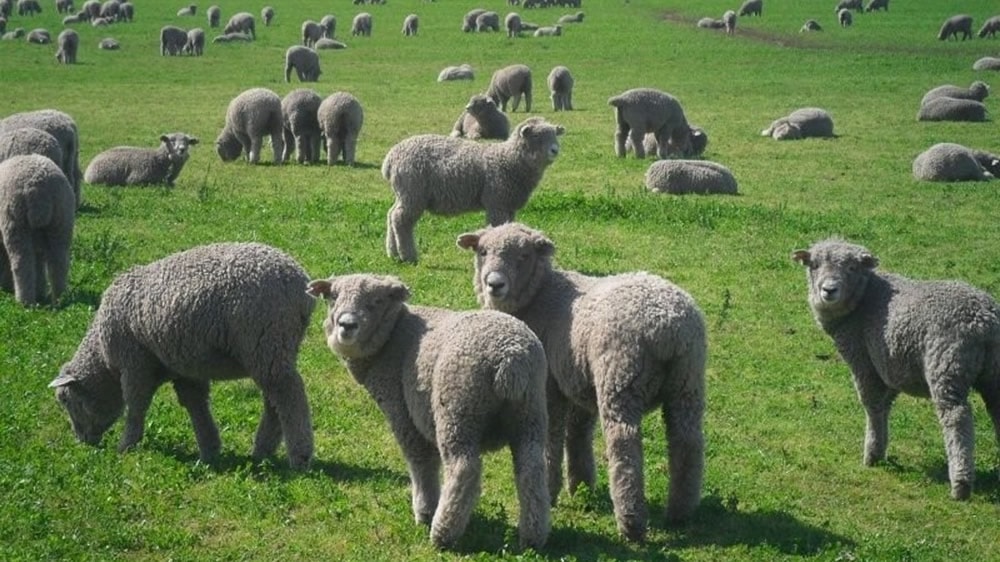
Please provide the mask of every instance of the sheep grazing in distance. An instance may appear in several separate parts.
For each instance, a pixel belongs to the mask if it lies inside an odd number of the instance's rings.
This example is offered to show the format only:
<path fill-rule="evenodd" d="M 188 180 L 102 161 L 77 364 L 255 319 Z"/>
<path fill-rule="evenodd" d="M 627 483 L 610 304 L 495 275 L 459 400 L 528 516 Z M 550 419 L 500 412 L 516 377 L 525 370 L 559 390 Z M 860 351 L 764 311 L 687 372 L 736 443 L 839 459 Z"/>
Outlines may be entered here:
<path fill-rule="evenodd" d="M 736 29 L 737 19 L 736 13 L 732 10 L 727 10 L 723 15 L 722 20 L 724 24 L 724 27 L 727 35 L 733 35 Z"/>
<path fill-rule="evenodd" d="M 834 9 L 834 14 L 839 14 L 841 10 L 855 10 L 861 13 L 864 9 L 863 0 L 839 0 Z"/>
<path fill-rule="evenodd" d="M 556 23 L 562 25 L 562 24 L 583 23 L 585 15 L 584 12 L 577 12 L 574 14 L 567 14 L 559 17 Z"/>
<path fill-rule="evenodd" d="M 31 306 L 44 300 L 50 284 L 52 303 L 58 302 L 67 285 L 76 208 L 73 190 L 65 175 L 51 159 L 40 154 L 14 155 L 0 163 L 0 289 L 14 293 L 17 301 L 24 306 Z"/>
<path fill-rule="evenodd" d="M 131 23 L 134 19 L 134 4 L 128 1 L 122 3 L 120 8 L 118 20 Z"/>
<path fill-rule="evenodd" d="M 914 160 L 912 166 L 913 175 L 917 180 L 926 181 L 952 182 L 957 181 L 987 181 L 994 178 L 1000 169 L 1000 158 L 985 152 L 973 150 L 961 145 L 950 143 L 940 143 L 934 145 L 917 156 Z"/>
<path fill-rule="evenodd" d="M 56 0 L 56 8 L 58 13 L 69 13 L 73 11 L 74 7 L 73 0 Z"/>
<path fill-rule="evenodd" d="M 701 128 L 695 125 L 689 125 L 691 130 L 690 136 L 691 146 L 690 152 L 684 156 L 691 157 L 696 157 L 702 155 L 707 147 L 708 141 L 707 133 Z M 643 147 L 646 156 L 651 155 L 658 156 L 659 148 L 655 133 L 646 133 L 643 138 Z M 630 136 L 626 142 L 626 152 L 635 151 Z"/>
<path fill-rule="evenodd" d="M 33 16 L 42 12 L 41 7 L 37 0 L 18 0 L 17 4 L 18 16 Z"/>
<path fill-rule="evenodd" d="M 253 37 L 245 33 L 239 32 L 233 32 L 217 36 L 213 38 L 213 43 L 247 42 L 254 41 Z"/>
<path fill-rule="evenodd" d="M 319 23 L 312 20 L 306 20 L 301 25 L 301 30 L 302 44 L 307 47 L 310 47 L 314 45 L 316 41 L 323 37 L 323 30 Z"/>
<path fill-rule="evenodd" d="M 772 122 L 769 127 L 761 131 L 761 136 L 771 137 L 777 140 L 795 140 L 813 137 L 834 137 L 834 126 L 832 118 L 829 113 L 822 109 L 809 107 L 796 110 L 791 113 Z"/>
<path fill-rule="evenodd" d="M 523 94 L 525 101 L 525 112 L 531 112 L 532 92 L 532 79 L 530 67 L 522 64 L 514 64 L 499 69 L 493 74 L 486 94 L 505 112 L 507 111 L 507 102 L 513 99 L 511 112 L 516 112 Z"/>
<path fill-rule="evenodd" d="M 738 11 L 738 16 L 742 17 L 751 15 L 760 16 L 762 15 L 762 8 L 763 0 L 745 0 L 740 7 Z"/>
<path fill-rule="evenodd" d="M 452 547 L 464 533 L 480 494 L 482 475 L 481 453 L 507 446 L 511 452 L 519 505 L 519 541 L 522 548 L 542 548 L 550 531 L 550 493 L 546 484 L 546 435 L 548 424 L 546 401 L 546 359 L 542 344 L 527 326 L 508 315 L 490 311 L 456 311 L 405 304 L 410 291 L 397 278 L 360 274 L 311 281 L 307 293 L 327 300 L 330 306 L 323 324 L 328 346 L 344 363 L 353 378 L 367 390 L 386 417 L 408 465 L 411 483 L 413 516 L 418 523 L 430 525 L 430 539 L 437 548 Z M 443 467 L 443 490 L 438 479 Z"/>
<path fill-rule="evenodd" d="M 500 30 L 500 22 L 498 13 L 494 11 L 487 11 L 477 16 L 475 23 L 475 30 L 478 32 L 482 32 L 491 31 L 496 32 Z"/>
<path fill-rule="evenodd" d="M 444 216 L 484 209 L 489 224 L 496 225 L 514 220 L 516 214 L 527 202 L 548 167 L 559 155 L 559 137 L 565 129 L 535 116 L 519 123 L 506 142 L 481 144 L 468 140 L 436 135 L 417 135 L 404 140 L 390 149 L 382 164 L 382 176 L 390 182 L 396 199 L 387 214 L 386 248 L 388 256 L 406 262 L 417 262 L 417 252 L 414 229 L 419 218 L 426 211 Z"/>
<path fill-rule="evenodd" d="M 547 26 L 539 27 L 534 30 L 533 37 L 541 37 L 562 36 L 562 25 L 556 25 L 554 26 Z"/>
<path fill-rule="evenodd" d="M 738 190 L 737 182 L 731 171 L 726 167 L 716 163 L 702 160 L 660 160 L 653 163 L 647 170 L 645 176 L 645 186 L 651 191 L 659 193 L 682 194 L 736 194 Z"/>
<path fill-rule="evenodd" d="M 971 16 L 964 14 L 949 17 L 942 25 L 937 36 L 938 40 L 945 40 L 951 38 L 958 40 L 958 33 L 962 34 L 962 41 L 973 38 L 972 25 L 973 27 L 973 20 Z"/>
<path fill-rule="evenodd" d="M 476 21 L 479 15 L 488 11 L 484 9 L 473 9 L 466 13 L 463 17 L 462 32 L 472 32 L 476 30 Z"/>
<path fill-rule="evenodd" d="M 319 107 L 317 115 L 321 131 L 326 140 L 327 160 L 328 165 L 333 165 L 342 157 L 344 163 L 349 166 L 354 166 L 356 161 L 357 141 L 364 122 L 364 113 L 362 105 L 356 97 L 346 92 L 335 92 L 323 100 Z"/>
<path fill-rule="evenodd" d="M 114 186 L 143 185 L 164 185 L 172 188 L 190 155 L 189 151 L 190 147 L 198 144 L 199 140 L 195 137 L 180 132 L 160 135 L 160 145 L 157 149 L 124 146 L 116 147 L 100 153 L 89 164 L 84 174 L 84 178 L 87 183 Z"/>
<path fill-rule="evenodd" d="M 62 164 L 63 160 L 62 150 L 57 139 L 46 131 L 32 127 L 25 127 L 0 133 L 0 163 L 14 156 L 34 154 L 45 156 L 58 166 Z"/>
<path fill-rule="evenodd" d="M 112 38 L 104 38 L 99 41 L 98 48 L 102 50 L 120 50 L 120 43 L 116 39 Z"/>
<path fill-rule="evenodd" d="M 539 25 L 531 22 L 526 22 L 522 20 L 520 27 L 521 31 L 528 31 L 535 32 L 539 27 Z"/>
<path fill-rule="evenodd" d="M 474 80 L 474 71 L 470 64 L 463 64 L 458 66 L 449 66 L 442 69 L 438 76 L 437 81 L 439 82 L 461 80 Z"/>
<path fill-rule="evenodd" d="M 853 22 L 853 17 L 852 12 L 846 9 L 842 9 L 837 13 L 839 23 L 841 27 L 850 27 Z"/>
<path fill-rule="evenodd" d="M 172 56 L 181 54 L 188 40 L 188 36 L 186 31 L 176 26 L 168 25 L 161 28 L 160 33 L 160 52 L 161 56 L 171 55 Z"/>
<path fill-rule="evenodd" d="M 1000 308 L 990 294 L 958 281 L 921 281 L 875 271 L 879 260 L 864 247 L 832 238 L 793 253 L 792 258 L 806 267 L 810 307 L 818 324 L 833 340 L 842 358 L 851 369 L 858 395 L 866 413 L 863 465 L 870 466 L 887 458 L 889 410 L 899 393 L 931 398 L 944 434 L 952 498 L 964 501 L 970 497 L 974 481 L 974 424 L 968 396 L 973 389 L 981 394 L 1000 443 Z"/>
<path fill-rule="evenodd" d="M 549 414 L 548 479 L 554 505 L 561 488 L 564 449 L 568 459 L 568 489 L 573 494 L 581 483 L 593 490 L 597 481 L 593 446 L 594 424 L 600 419 L 604 437 L 611 495 L 618 530 L 629 540 L 643 541 L 647 527 L 641 424 L 644 414 L 656 407 L 662 411 L 666 435 L 669 477 L 666 517 L 671 523 L 688 519 L 700 503 L 704 464 L 703 416 L 705 407 L 706 328 L 704 318 L 694 299 L 683 289 L 658 276 L 640 272 L 600 277 L 554 268 L 552 261 L 556 245 L 540 232 L 515 222 L 458 236 L 457 246 L 474 252 L 474 288 L 481 307 L 508 313 L 525 322 L 543 343 L 549 363 L 548 410 Z"/>
<path fill-rule="evenodd" d="M 280 96 L 265 88 L 252 88 L 243 92 L 231 101 L 227 109 L 225 126 L 216 140 L 217 153 L 224 162 L 235 161 L 244 151 L 250 164 L 258 164 L 265 135 L 270 135 L 275 164 L 280 166 L 284 161 L 283 122 Z"/>
<path fill-rule="evenodd" d="M 346 49 L 347 45 L 346 44 L 336 40 L 323 37 L 316 41 L 313 47 L 316 50 L 333 50 Z"/>
<path fill-rule="evenodd" d="M 800 33 L 807 32 L 822 31 L 822 27 L 817 21 L 813 19 L 808 19 L 803 25 L 800 29 Z"/>
<path fill-rule="evenodd" d="M 221 451 L 220 433 L 209 408 L 210 382 L 250 377 L 262 393 L 263 411 L 253 444 L 253 459 L 260 460 L 273 455 L 284 438 L 291 468 L 308 468 L 313 455 L 313 438 L 309 405 L 295 362 L 316 302 L 303 291 L 309 280 L 299 263 L 275 248 L 255 243 L 221 243 L 196 247 L 129 270 L 117 276 L 101 297 L 101 304 L 79 347 L 49 386 L 55 388 L 56 398 L 67 411 L 77 440 L 95 446 L 124 411 L 125 423 L 118 449 L 123 452 L 136 446 L 143 437 L 146 414 L 157 388 L 169 381 L 191 419 L 202 462 L 212 462 Z"/>
<path fill-rule="evenodd" d="M 416 36 L 417 34 L 419 23 L 419 19 L 417 15 L 411 13 L 404 18 L 402 29 L 402 34 L 405 36 Z"/>
<path fill-rule="evenodd" d="M 351 32 L 352 36 L 370 36 L 372 31 L 372 15 L 366 12 L 363 12 L 356 15 L 353 19 Z"/>
<path fill-rule="evenodd" d="M 692 132 L 679 101 L 670 94 L 650 88 L 635 88 L 610 98 L 607 103 L 614 108 L 616 120 L 615 149 L 618 157 L 624 157 L 626 153 L 626 141 L 631 140 L 636 158 L 645 158 L 643 138 L 646 133 L 654 133 L 656 138 L 659 158 L 665 158 L 674 154 L 685 156 L 692 155 Z"/>
<path fill-rule="evenodd" d="M 322 99 L 315 91 L 308 89 L 297 89 L 288 93 L 282 100 L 281 105 L 283 120 L 283 128 L 284 150 L 282 159 L 286 162 L 290 161 L 292 151 L 297 152 L 297 159 L 299 163 L 314 163 L 319 160 L 321 139 L 321 134 L 317 114 Z"/>
<path fill-rule="evenodd" d="M 28 43 L 41 44 L 49 44 L 52 42 L 50 32 L 41 28 L 36 28 L 27 33 L 26 40 Z"/>
<path fill-rule="evenodd" d="M 495 139 L 506 140 L 510 133 L 510 125 L 507 116 L 497 108 L 495 102 L 487 96 L 480 94 L 472 96 L 455 123 L 450 134 L 453 137 L 463 137 L 474 140 L 479 139 Z"/>
<path fill-rule="evenodd" d="M 255 40 L 255 20 L 253 15 L 248 12 L 240 12 L 233 15 L 229 20 L 223 30 L 223 34 L 240 33 L 245 33 Z"/>
<path fill-rule="evenodd" d="M 504 22 L 504 26 L 507 31 L 508 37 L 512 38 L 520 36 L 522 29 L 522 21 L 520 15 L 515 12 L 510 12 L 505 17 Z"/>
<path fill-rule="evenodd" d="M 979 122 L 987 121 L 987 109 L 983 103 L 969 99 L 961 99 L 946 97 L 936 97 L 921 106 L 917 115 L 917 121 L 946 121 Z"/>
<path fill-rule="evenodd" d="M 986 83 L 976 80 L 968 88 L 964 88 L 952 85 L 944 85 L 936 87 L 928 91 L 923 97 L 920 105 L 924 105 L 931 100 L 940 97 L 946 97 L 960 99 L 968 99 L 981 102 L 989 95 L 990 89 Z"/>
<path fill-rule="evenodd" d="M 572 110 L 572 92 L 574 84 L 574 79 L 568 68 L 564 66 L 556 66 L 550 72 L 547 78 L 547 82 L 554 111 Z"/>
<path fill-rule="evenodd" d="M 977 34 L 979 38 L 984 38 L 988 37 L 993 38 L 998 31 L 1000 31 L 1000 15 L 988 18 L 980 29 Z"/>
<path fill-rule="evenodd" d="M 264 6 L 261 11 L 261 18 L 265 26 L 270 26 L 273 20 L 275 15 L 275 9 L 271 6 Z"/>
<path fill-rule="evenodd" d="M 121 3 L 117 0 L 106 0 L 101 6 L 99 17 L 105 19 L 109 24 L 119 20 L 121 8 Z"/>
<path fill-rule="evenodd" d="M 322 17 L 319 24 L 323 31 L 323 37 L 329 39 L 334 39 L 337 24 L 337 20 L 335 16 L 331 14 L 327 14 Z"/>
<path fill-rule="evenodd" d="M 53 136 L 58 142 L 61 150 L 63 161 L 58 165 L 69 181 L 76 199 L 76 205 L 78 209 L 82 202 L 80 185 L 82 177 L 79 161 L 79 154 L 80 140 L 77 124 L 72 117 L 61 111 L 50 109 L 46 109 L 13 114 L 0 120 L 0 134 L 23 128 L 35 128 L 46 132 Z"/>
<path fill-rule="evenodd" d="M 195 28 L 187 31 L 187 39 L 182 52 L 195 56 L 202 56 L 204 51 L 205 41 L 205 31 L 201 28 Z"/>
<path fill-rule="evenodd" d="M 220 24 L 221 16 L 221 9 L 218 5 L 214 5 L 207 8 L 206 14 L 210 28 L 218 28 Z"/>
<path fill-rule="evenodd" d="M 179 17 L 195 16 L 197 11 L 197 5 L 192 4 L 178 10 L 176 15 Z"/>
<path fill-rule="evenodd" d="M 55 57 L 58 62 L 62 64 L 76 64 L 77 60 L 77 53 L 79 45 L 79 34 L 75 31 L 71 29 L 66 29 L 61 32 L 57 38 L 58 49 Z"/>
<path fill-rule="evenodd" d="M 93 19 L 101 16 L 100 14 L 102 6 L 100 0 L 88 0 L 82 5 L 81 10 L 88 14 L 88 19 Z"/>
<path fill-rule="evenodd" d="M 721 29 L 725 28 L 725 24 L 722 20 L 709 17 L 705 17 L 698 20 L 696 26 L 700 28 L 711 29 Z"/>
<path fill-rule="evenodd" d="M 877 11 L 881 9 L 888 12 L 889 0 L 870 0 L 869 4 L 865 9 L 866 12 L 870 12 Z"/>
<path fill-rule="evenodd" d="M 285 55 L 284 75 L 286 83 L 290 83 L 291 71 L 294 67 L 297 76 L 300 82 L 316 82 L 321 74 L 320 63 L 318 54 L 315 50 L 299 45 L 295 45 L 288 48 Z"/>

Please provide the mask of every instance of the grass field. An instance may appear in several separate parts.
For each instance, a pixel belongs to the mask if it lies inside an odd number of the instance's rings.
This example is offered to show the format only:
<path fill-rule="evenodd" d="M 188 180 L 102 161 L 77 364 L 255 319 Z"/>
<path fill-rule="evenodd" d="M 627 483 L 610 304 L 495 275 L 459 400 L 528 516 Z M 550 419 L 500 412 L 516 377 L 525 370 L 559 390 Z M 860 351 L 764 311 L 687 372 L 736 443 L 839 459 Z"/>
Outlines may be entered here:
<path fill-rule="evenodd" d="M 509 39 L 503 34 L 462 34 L 461 15 L 477 5 L 507 13 L 502 0 L 398 0 L 367 8 L 374 16 L 374 36 L 355 40 L 347 33 L 356 8 L 345 0 L 276 2 L 276 21 L 252 44 L 208 45 L 203 58 L 158 56 L 158 30 L 162 25 L 207 26 L 203 16 L 184 20 L 173 15 L 187 2 L 138 1 L 135 22 L 101 29 L 82 26 L 78 66 L 56 66 L 53 47 L 0 41 L 0 115 L 50 106 L 72 114 L 80 127 L 83 167 L 96 153 L 117 145 L 153 146 L 160 134 L 180 130 L 201 138 L 174 189 L 112 189 L 87 185 L 75 232 L 70 290 L 61 306 L 24 309 L 9 295 L 0 295 L 0 559 L 6 560 L 756 560 L 995 560 L 1000 552 L 998 450 L 987 414 L 976 396 L 977 487 L 969 503 L 950 501 L 941 431 L 929 402 L 901 396 L 893 412 L 889 461 L 873 469 L 860 466 L 864 420 L 847 369 L 808 312 L 803 271 L 788 258 L 791 251 L 833 234 L 865 245 L 881 258 L 882 268 L 920 278 L 958 278 L 1000 296 L 1000 203 L 995 184 L 923 184 L 909 172 L 913 157 L 936 142 L 949 141 L 999 152 L 997 123 L 917 123 L 919 98 L 932 86 L 994 79 L 971 70 L 973 60 L 1000 54 L 1000 39 L 940 42 L 935 37 L 941 21 L 958 12 L 972 14 L 977 27 L 998 8 L 989 0 L 899 0 L 888 13 L 860 14 L 848 30 L 835 26 L 832 0 L 766 0 L 763 18 L 741 18 L 736 37 L 694 28 L 695 20 L 737 7 L 737 0 L 586 0 L 586 22 L 567 28 L 563 37 Z M 216 465 L 201 465 L 187 416 L 168 388 L 157 394 L 140 448 L 122 456 L 114 451 L 122 424 L 115 425 L 98 449 L 78 444 L 47 384 L 73 354 L 111 278 L 131 266 L 214 241 L 261 241 L 288 251 L 315 277 L 354 271 L 396 274 L 412 288 L 414 303 L 474 309 L 471 258 L 453 244 L 458 234 L 481 227 L 483 214 L 423 218 L 417 226 L 421 262 L 414 267 L 389 261 L 383 250 L 385 213 L 393 199 L 378 167 L 390 146 L 411 134 L 448 131 L 470 95 L 485 90 L 492 70 L 511 63 L 528 63 L 536 75 L 533 112 L 566 127 L 561 153 L 518 218 L 554 239 L 560 266 L 600 274 L 642 269 L 669 277 L 696 297 L 709 323 L 707 459 L 702 508 L 686 527 L 665 526 L 666 461 L 660 416 L 650 414 L 644 426 L 647 493 L 653 522 L 646 544 L 629 544 L 617 536 L 602 463 L 597 489 L 559 498 L 549 542 L 543 552 L 516 552 L 517 501 L 507 452 L 487 456 L 482 498 L 457 552 L 437 553 L 411 515 L 405 464 L 380 412 L 325 346 L 317 311 L 298 361 L 313 409 L 317 459 L 308 473 L 290 472 L 283 454 L 259 466 L 250 462 L 249 449 L 259 415 L 258 391 L 247 381 L 218 384 L 213 391 L 213 409 L 222 433 L 223 457 Z M 223 164 L 212 147 L 230 99 L 249 87 L 267 87 L 282 95 L 301 85 L 282 83 L 283 51 L 298 40 L 300 22 L 333 12 L 348 50 L 321 52 L 324 75 L 311 87 L 324 96 L 337 90 L 351 91 L 366 108 L 356 167 Z M 615 158 L 609 96 L 639 85 L 670 91 L 711 138 L 705 158 L 728 165 L 741 183 L 738 197 L 658 196 L 645 192 L 642 175 L 651 161 Z M 838 139 L 780 143 L 758 136 L 771 120 L 801 106 L 822 106 L 834 116 Z M 573 112 L 555 114 L 548 103 L 543 78 L 560 63 L 576 77 Z M 40 17 L 12 17 L 8 27 L 61 29 L 61 17 L 47 1 Z M 436 83 L 439 69 L 466 61 L 477 69 L 474 82 Z M 523 19 L 546 25 L 571 9 L 522 10 Z M 224 20 L 238 10 L 258 13 L 263 4 L 220 0 Z M 420 36 L 406 39 L 398 31 L 410 11 L 421 17 Z M 817 18 L 827 31 L 806 35 L 797 33 L 806 18 Z M 105 35 L 120 39 L 119 53 L 95 49 Z"/>

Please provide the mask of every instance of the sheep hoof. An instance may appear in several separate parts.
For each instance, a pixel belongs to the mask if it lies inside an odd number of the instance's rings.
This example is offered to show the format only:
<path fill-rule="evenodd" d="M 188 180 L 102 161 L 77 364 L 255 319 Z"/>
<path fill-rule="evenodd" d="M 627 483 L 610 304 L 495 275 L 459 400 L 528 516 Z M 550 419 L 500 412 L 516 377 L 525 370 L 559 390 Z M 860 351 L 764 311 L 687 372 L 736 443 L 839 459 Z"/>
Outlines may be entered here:
<path fill-rule="evenodd" d="M 625 515 L 618 518 L 618 527 L 619 531 L 628 541 L 636 543 L 642 543 L 645 541 L 646 529 L 645 519 L 634 515 Z"/>
<path fill-rule="evenodd" d="M 972 483 L 965 481 L 957 481 L 951 485 L 951 494 L 952 498 L 959 501 L 965 501 L 970 499 L 972 488 Z"/>

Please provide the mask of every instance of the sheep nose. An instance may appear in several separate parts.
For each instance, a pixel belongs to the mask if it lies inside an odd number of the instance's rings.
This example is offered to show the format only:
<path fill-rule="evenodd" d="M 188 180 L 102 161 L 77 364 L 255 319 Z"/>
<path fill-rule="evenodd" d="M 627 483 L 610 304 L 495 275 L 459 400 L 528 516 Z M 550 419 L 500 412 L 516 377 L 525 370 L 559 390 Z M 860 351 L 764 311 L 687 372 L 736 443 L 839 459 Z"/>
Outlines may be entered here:
<path fill-rule="evenodd" d="M 486 276 L 485 281 L 488 288 L 488 291 L 491 296 L 502 298 L 506 294 L 508 285 L 505 276 L 498 272 L 491 272 Z"/>
<path fill-rule="evenodd" d="M 356 333 L 359 327 L 359 322 L 357 317 L 352 313 L 344 313 L 339 316 L 336 323 L 340 337 L 350 338 Z"/>
<path fill-rule="evenodd" d="M 835 285 L 824 285 L 820 287 L 821 295 L 824 301 L 831 302 L 837 300 L 839 293 L 839 288 Z"/>

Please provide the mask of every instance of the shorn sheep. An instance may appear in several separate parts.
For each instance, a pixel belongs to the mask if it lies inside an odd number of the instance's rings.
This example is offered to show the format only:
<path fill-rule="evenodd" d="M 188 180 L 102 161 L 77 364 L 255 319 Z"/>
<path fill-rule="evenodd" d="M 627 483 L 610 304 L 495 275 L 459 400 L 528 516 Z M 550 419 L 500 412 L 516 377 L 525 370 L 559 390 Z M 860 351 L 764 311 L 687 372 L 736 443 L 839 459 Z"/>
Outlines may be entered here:
<path fill-rule="evenodd" d="M 351 32 L 352 36 L 370 36 L 372 32 L 372 17 L 370 13 L 363 12 L 356 15 L 353 19 Z"/>
<path fill-rule="evenodd" d="M 300 82 L 317 82 L 321 73 L 322 75 L 318 53 L 313 49 L 299 45 L 293 45 L 287 49 L 285 55 L 284 76 L 286 84 L 290 82 L 291 72 L 293 67 Z"/>
<path fill-rule="evenodd" d="M 547 82 L 553 107 L 553 111 L 568 111 L 573 109 L 572 104 L 572 92 L 574 84 L 574 79 L 568 68 L 560 65 L 553 68 L 550 72 L 547 78 Z"/>
<path fill-rule="evenodd" d="M 317 111 L 323 99 L 315 91 L 308 89 L 297 89 L 288 93 L 282 100 L 281 104 L 283 120 L 283 133 L 284 145 L 283 160 L 289 162 L 291 151 L 297 152 L 297 159 L 299 163 L 314 163 L 319 160 L 321 133 L 317 117 Z"/>
<path fill-rule="evenodd" d="M 158 185 L 173 186 L 190 155 L 189 148 L 198 144 L 199 140 L 195 137 L 180 132 L 160 135 L 160 147 L 155 149 L 123 146 L 110 149 L 95 156 L 86 169 L 84 178 L 87 183 L 114 186 L 141 185 Z"/>
<path fill-rule="evenodd" d="M 249 162 L 256 165 L 259 161 L 265 135 L 270 135 L 275 164 L 283 163 L 284 144 L 283 139 L 283 123 L 280 97 L 270 90 L 263 88 L 253 88 L 243 92 L 231 101 L 227 109 L 225 126 L 216 140 L 217 153 L 224 162 L 235 161 L 244 151 Z"/>
<path fill-rule="evenodd" d="M 0 120 L 0 134 L 22 128 L 35 128 L 46 132 L 53 136 L 58 141 L 62 154 L 63 160 L 59 166 L 69 181 L 76 199 L 76 207 L 80 207 L 82 200 L 80 187 L 83 176 L 79 162 L 79 151 L 80 143 L 77 125 L 73 118 L 64 112 L 52 109 L 45 109 L 14 114 Z"/>
<path fill-rule="evenodd" d="M 487 96 L 480 94 L 472 96 L 454 125 L 450 135 L 454 137 L 463 137 L 471 139 L 495 139 L 506 140 L 510 133 L 510 125 L 507 116 L 499 110 L 493 100 Z"/>
<path fill-rule="evenodd" d="M 913 175 L 917 180 L 950 182 L 959 181 L 987 181 L 992 179 L 1000 169 L 1000 158 L 988 153 L 971 149 L 964 146 L 952 143 L 938 143 L 929 148 L 914 159 L 912 166 Z"/>
<path fill-rule="evenodd" d="M 351 94 L 346 92 L 335 92 L 324 99 L 320 105 L 317 113 L 320 129 L 326 141 L 327 163 L 332 166 L 341 158 L 345 164 L 351 166 L 355 165 L 356 159 L 357 142 L 364 122 L 364 113 L 363 108 L 359 100 Z"/>
<path fill-rule="evenodd" d="M 662 193 L 681 194 L 693 193 L 700 194 L 736 194 L 738 190 L 737 182 L 731 171 L 724 166 L 713 162 L 700 160 L 659 160 L 649 167 L 645 175 L 645 185 L 650 191 Z"/>
<path fill-rule="evenodd" d="M 921 100 L 920 104 L 924 105 L 934 98 L 945 97 L 960 99 L 967 99 L 982 102 L 985 98 L 989 96 L 990 88 L 986 83 L 976 80 L 967 88 L 951 85 L 944 85 L 933 88 L 926 93 Z"/>
<path fill-rule="evenodd" d="M 171 381 L 180 404 L 189 412 L 202 462 L 210 462 L 220 454 L 221 440 L 208 403 L 211 381 L 250 377 L 262 392 L 263 411 L 256 433 L 252 455 L 257 461 L 274 454 L 283 437 L 292 468 L 307 468 L 313 456 L 313 438 L 309 407 L 302 379 L 296 369 L 298 352 L 316 302 L 303 291 L 309 280 L 299 263 L 275 248 L 255 243 L 221 243 L 196 247 L 129 270 L 117 276 L 103 294 L 97 313 L 72 359 L 64 365 L 50 386 L 55 388 L 57 399 L 67 412 L 78 441 L 96 446 L 124 411 L 125 421 L 118 449 L 123 452 L 137 445 L 143 437 L 146 414 L 157 388 Z"/>
<path fill-rule="evenodd" d="M 516 112 L 523 94 L 525 102 L 525 112 L 531 112 L 532 92 L 532 77 L 530 68 L 522 64 L 516 64 L 498 69 L 492 76 L 487 93 L 502 110 L 506 113 L 508 101 L 512 100 L 511 112 Z"/>
<path fill-rule="evenodd" d="M 973 33 L 972 29 L 973 23 L 973 18 L 968 15 L 963 14 L 950 17 L 942 24 L 937 37 L 940 40 L 945 40 L 951 38 L 958 40 L 958 33 L 962 34 L 962 41 L 973 38 Z"/>
<path fill-rule="evenodd" d="M 973 389 L 981 394 L 1000 443 L 1000 309 L 990 294 L 958 281 L 921 281 L 875 271 L 879 261 L 867 248 L 832 238 L 793 253 L 792 258 L 807 268 L 808 300 L 817 323 L 828 334 L 851 371 L 858 396 L 866 413 L 863 464 L 870 466 L 886 458 L 889 435 L 888 423 L 891 405 L 900 392 L 931 399 L 943 432 L 952 498 L 964 500 L 970 497 L 975 475 L 973 451 L 975 430 L 968 396 Z"/>
<path fill-rule="evenodd" d="M 614 108 L 616 120 L 615 147 L 616 153 L 620 158 L 626 155 L 626 141 L 630 140 L 636 157 L 645 158 L 643 138 L 646 133 L 654 133 L 657 142 L 659 158 L 664 158 L 676 154 L 684 156 L 692 155 L 692 132 L 679 101 L 670 94 L 650 88 L 634 88 L 609 99 L 608 104 Z"/>
<path fill-rule="evenodd" d="M 978 37 L 983 38 L 989 37 L 993 38 L 998 31 L 1000 31 L 1000 16 L 994 16 L 989 18 L 988 18 L 980 29 L 977 34 Z"/>
<path fill-rule="evenodd" d="M 417 135 L 404 140 L 390 149 L 382 164 L 382 174 L 390 183 L 396 199 L 387 214 L 386 249 L 388 256 L 406 262 L 417 262 L 417 252 L 414 230 L 417 221 L 425 211 L 443 215 L 453 215 L 483 209 L 490 225 L 497 225 L 514 220 L 516 214 L 527 202 L 548 167 L 557 157 L 560 149 L 558 138 L 565 130 L 538 117 L 532 117 L 519 124 L 505 142 L 481 144 L 469 140 L 437 135 Z"/>
<path fill-rule="evenodd" d="M 474 287 L 481 307 L 508 313 L 524 321 L 544 344 L 549 366 L 548 407 L 550 427 L 548 448 L 549 488 L 554 503 L 561 488 L 564 443 L 570 493 L 583 484 L 593 489 L 597 479 L 592 439 L 596 420 L 600 420 L 605 441 L 611 495 L 619 531 L 630 540 L 643 540 L 647 527 L 641 422 L 645 413 L 658 407 L 665 423 L 670 483 L 666 511 L 667 521 L 676 522 L 689 518 L 700 503 L 704 463 L 703 413 L 705 408 L 706 326 L 701 312 L 692 297 L 681 288 L 657 276 L 642 272 L 599 277 L 558 269 L 551 264 L 556 245 L 540 232 L 516 223 L 460 235 L 456 244 L 475 253 Z"/>
<path fill-rule="evenodd" d="M 71 29 L 66 29 L 61 32 L 57 38 L 58 49 L 55 57 L 58 62 L 62 64 L 76 64 L 77 60 L 77 53 L 79 45 L 79 34 L 75 31 Z"/>
<path fill-rule="evenodd" d="M 48 157 L 38 154 L 12 156 L 0 163 L 0 289 L 14 293 L 16 300 L 26 307 L 41 302 L 48 292 L 47 286 L 51 287 L 52 302 L 57 303 L 67 286 L 76 207 L 73 191 L 61 169 Z"/>
<path fill-rule="evenodd" d="M 813 137 L 835 137 L 833 119 L 828 112 L 819 108 L 808 107 L 796 110 L 789 114 L 774 121 L 765 129 L 761 132 L 761 136 L 771 137 L 777 140 L 795 140 Z"/>
<path fill-rule="evenodd" d="M 920 106 L 917 116 L 917 121 L 951 121 L 982 122 L 987 120 L 987 109 L 983 103 L 970 99 L 962 99 L 947 97 L 937 97 Z"/>
<path fill-rule="evenodd" d="M 467 526 L 481 491 L 482 453 L 508 445 L 513 458 L 515 480 L 520 506 L 519 536 L 521 547 L 540 548 L 546 541 L 550 528 L 549 490 L 546 485 L 545 448 L 548 423 L 545 398 L 546 360 L 542 344 L 526 325 L 507 315 L 489 311 L 455 311 L 405 304 L 409 291 L 397 278 L 361 274 L 311 281 L 307 292 L 330 302 L 323 325 L 328 347 L 341 358 L 354 379 L 366 389 L 383 412 L 407 463 L 410 474 L 413 516 L 418 523 L 430 525 L 430 537 L 435 547 L 454 547 Z M 444 487 L 438 482 L 443 467 Z"/>
<path fill-rule="evenodd" d="M 751 15 L 760 16 L 762 15 L 762 10 L 763 0 L 745 0 L 740 7 L 738 11 L 738 16 L 742 17 Z"/>

